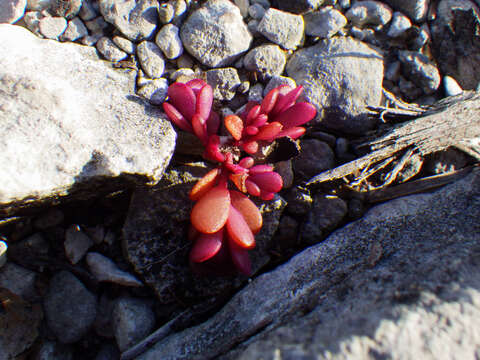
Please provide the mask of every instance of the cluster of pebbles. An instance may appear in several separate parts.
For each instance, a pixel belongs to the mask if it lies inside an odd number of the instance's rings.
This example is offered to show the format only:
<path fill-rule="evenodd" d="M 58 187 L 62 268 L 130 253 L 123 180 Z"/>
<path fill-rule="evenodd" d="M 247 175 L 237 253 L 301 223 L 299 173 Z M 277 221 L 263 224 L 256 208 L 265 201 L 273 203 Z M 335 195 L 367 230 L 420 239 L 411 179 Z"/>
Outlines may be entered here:
<path fill-rule="evenodd" d="M 388 0 L 382 1 L 320 0 L 211 0 L 207 1 L 175 0 L 160 2 L 153 0 L 0 0 L 0 22 L 24 26 L 38 37 L 95 47 L 102 58 L 112 63 L 113 67 L 136 72 L 135 94 L 158 106 L 165 100 L 169 83 L 203 77 L 213 88 L 216 105 L 225 114 L 237 110 L 248 101 L 260 101 L 271 88 L 284 84 L 305 86 L 305 98 L 320 109 L 314 128 L 302 142 L 302 152 L 297 158 L 279 163 L 277 167 L 290 190 L 284 192 L 286 211 L 275 216 L 272 234 L 277 230 L 275 251 L 289 256 L 300 248 L 317 242 L 346 221 L 361 217 L 364 211 L 361 198 L 348 199 L 321 193 L 313 194 L 291 185 L 354 158 L 349 143 L 350 137 L 364 135 L 378 124 L 363 113 L 366 105 L 384 105 L 383 88 L 406 101 L 430 104 L 441 98 L 477 88 L 480 78 L 479 38 L 474 30 L 479 18 L 478 3 L 467 0 Z M 23 323 L 12 327 L 10 315 L 0 315 L 0 334 L 8 328 L 14 341 L 8 344 L 0 342 L 0 358 L 11 358 L 25 351 L 32 359 L 114 359 L 189 305 L 171 294 L 168 301 L 159 297 L 160 290 L 148 280 L 155 294 L 142 283 L 150 276 L 139 270 L 144 263 L 135 261 L 135 255 L 122 253 L 119 238 L 129 237 L 128 229 L 122 233 L 131 193 L 127 191 L 74 208 L 70 205 L 53 208 L 40 216 L 12 218 L 2 221 L 0 232 L 9 240 L 9 261 L 3 264 L 0 257 L 0 295 L 21 297 L 16 306 L 23 320 L 35 329 L 29 336 L 19 337 L 26 331 Z M 225 286 L 213 286 L 212 293 L 220 299 L 213 307 L 222 302 Z M 174 272 L 168 291 L 191 281 L 178 284 Z M 24 302 L 42 303 L 42 310 L 33 309 Z M 57 254 L 59 263 L 53 263 L 47 254 Z M 204 290 L 200 303 L 211 294 Z M 125 257 L 133 264 L 137 274 L 132 270 Z M 149 200 L 141 200 L 139 207 L 145 206 Z M 257 270 L 269 262 L 263 261 Z"/>

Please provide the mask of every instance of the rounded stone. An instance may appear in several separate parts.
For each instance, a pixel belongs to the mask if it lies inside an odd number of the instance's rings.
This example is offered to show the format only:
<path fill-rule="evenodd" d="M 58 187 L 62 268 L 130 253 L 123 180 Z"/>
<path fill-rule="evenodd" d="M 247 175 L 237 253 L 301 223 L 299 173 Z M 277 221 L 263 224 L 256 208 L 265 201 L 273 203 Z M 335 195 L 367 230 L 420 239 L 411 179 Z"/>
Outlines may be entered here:
<path fill-rule="evenodd" d="M 63 33 L 67 27 L 67 20 L 63 17 L 52 17 L 48 16 L 40 19 L 39 24 L 39 29 L 41 34 L 45 37 L 49 39 L 58 39 Z"/>
<path fill-rule="evenodd" d="M 108 60 L 113 62 L 117 62 L 127 57 L 127 53 L 119 49 L 111 39 L 107 37 L 102 37 L 97 41 L 96 46 L 97 50 L 101 53 L 104 58 Z"/>
<path fill-rule="evenodd" d="M 269 78 L 276 75 L 280 75 L 283 73 L 286 62 L 286 57 L 284 52 L 278 45 L 269 44 L 265 45 L 261 45 L 249 51 L 245 56 L 243 61 L 245 69 L 258 72 L 263 78 Z"/>
<path fill-rule="evenodd" d="M 165 68 L 165 61 L 161 50 L 155 43 L 148 41 L 144 41 L 137 45 L 137 55 L 140 62 L 142 68 L 147 76 L 151 78 L 159 78 L 163 75 Z"/>
<path fill-rule="evenodd" d="M 182 55 L 183 51 L 183 47 L 182 42 L 179 35 L 179 28 L 172 24 L 168 24 L 163 26 L 157 34 L 155 41 L 158 47 L 162 50 L 164 54 L 167 59 L 175 59 Z"/>

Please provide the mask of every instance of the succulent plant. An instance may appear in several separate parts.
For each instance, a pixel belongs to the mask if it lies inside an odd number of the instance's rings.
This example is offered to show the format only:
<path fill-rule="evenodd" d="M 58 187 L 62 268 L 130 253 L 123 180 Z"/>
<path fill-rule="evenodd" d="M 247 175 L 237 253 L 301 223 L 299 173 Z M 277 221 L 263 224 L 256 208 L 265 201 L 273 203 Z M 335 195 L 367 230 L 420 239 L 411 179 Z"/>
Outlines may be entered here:
<path fill-rule="evenodd" d="M 211 86 L 201 79 L 195 79 L 185 83 L 173 83 L 168 89 L 168 102 L 163 102 L 163 108 L 169 119 L 182 130 L 193 133 L 205 147 L 203 157 L 216 163 L 217 167 L 211 170 L 196 183 L 189 194 L 191 200 L 196 201 L 191 213 L 191 227 L 189 236 L 193 243 L 190 253 L 190 262 L 193 268 L 201 272 L 201 266 L 208 264 L 221 267 L 232 263 L 239 272 L 249 276 L 251 269 L 251 262 L 247 251 L 255 247 L 255 234 L 259 232 L 262 226 L 262 215 L 248 195 L 270 200 L 282 189 L 283 183 L 281 176 L 268 164 L 256 164 L 253 156 L 262 145 L 270 143 L 281 137 L 288 136 L 295 140 L 305 133 L 305 128 L 300 127 L 315 117 L 317 109 L 308 102 L 296 102 L 304 89 L 300 86 L 293 89 L 285 85 L 272 89 L 260 103 L 250 102 L 246 105 L 244 111 L 237 115 L 227 115 L 222 122 L 229 135 L 223 136 L 219 135 L 221 120 L 219 115 L 212 110 L 213 92 Z M 248 155 L 241 158 L 242 151 Z"/>

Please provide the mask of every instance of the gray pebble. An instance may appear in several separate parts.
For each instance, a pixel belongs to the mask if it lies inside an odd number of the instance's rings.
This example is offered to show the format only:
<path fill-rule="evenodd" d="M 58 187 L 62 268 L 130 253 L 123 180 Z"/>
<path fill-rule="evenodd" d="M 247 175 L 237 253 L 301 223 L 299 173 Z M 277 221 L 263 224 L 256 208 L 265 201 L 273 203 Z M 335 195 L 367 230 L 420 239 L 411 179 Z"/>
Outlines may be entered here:
<path fill-rule="evenodd" d="M 412 24 L 409 18 L 403 14 L 399 12 L 394 12 L 390 27 L 387 33 L 387 36 L 394 38 L 399 36 L 405 33 L 405 31 L 409 29 L 412 25 Z"/>
<path fill-rule="evenodd" d="M 285 199 L 287 202 L 287 210 L 290 214 L 295 215 L 303 215 L 307 214 L 310 210 L 312 206 L 313 200 L 310 193 L 307 189 L 296 187 L 291 188 L 285 195 Z"/>
<path fill-rule="evenodd" d="M 126 272 L 119 269 L 113 261 L 99 253 L 93 252 L 89 252 L 86 257 L 86 261 L 91 273 L 92 273 L 99 282 L 109 282 L 119 284 L 125 286 L 140 287 L 144 284 L 134 276 Z"/>
<path fill-rule="evenodd" d="M 170 75 L 170 79 L 173 81 L 177 81 L 180 77 L 189 77 L 193 78 L 195 74 L 193 70 L 189 68 L 179 68 L 179 69 L 175 71 Z"/>
<path fill-rule="evenodd" d="M 142 68 L 147 76 L 151 78 L 159 78 L 163 75 L 165 68 L 165 63 L 164 58 L 162 52 L 158 46 L 154 43 L 149 41 L 144 41 L 137 45 L 137 55 L 140 62 Z"/>
<path fill-rule="evenodd" d="M 102 55 L 105 59 L 113 62 L 117 62 L 124 59 L 128 56 L 127 53 L 119 49 L 110 38 L 106 37 L 102 37 L 97 41 L 96 46 L 97 49 Z"/>
<path fill-rule="evenodd" d="M 99 39 L 103 37 L 103 34 L 101 33 L 95 33 L 84 37 L 80 39 L 80 43 L 87 46 L 95 46 Z"/>
<path fill-rule="evenodd" d="M 301 44 L 304 34 L 304 22 L 302 16 L 289 13 L 272 8 L 269 8 L 266 12 L 259 24 L 257 30 L 268 39 L 286 49 L 294 50 Z"/>
<path fill-rule="evenodd" d="M 68 23 L 67 27 L 65 31 L 61 36 L 60 39 L 63 41 L 74 41 L 88 35 L 88 31 L 86 27 L 82 21 L 77 17 L 76 17 L 71 20 Z"/>
<path fill-rule="evenodd" d="M 247 17 L 247 16 L 249 12 L 249 7 L 250 5 L 249 0 L 234 0 L 235 6 L 236 4 L 239 9 L 241 14 L 243 18 Z"/>
<path fill-rule="evenodd" d="M 116 300 L 113 309 L 113 327 L 116 341 L 120 351 L 124 351 L 151 333 L 155 324 L 155 314 L 149 305 L 143 300 L 135 298 L 121 298 Z"/>
<path fill-rule="evenodd" d="M 43 36 L 40 32 L 39 25 L 40 20 L 45 17 L 40 11 L 30 11 L 25 13 L 23 19 L 28 29 L 33 33 L 40 37 L 44 37 Z"/>
<path fill-rule="evenodd" d="M 270 1 L 268 0 L 252 0 L 251 3 L 254 4 L 258 4 L 262 6 L 263 8 L 268 9 L 271 7 Z"/>
<path fill-rule="evenodd" d="M 93 33 L 102 33 L 104 29 L 105 29 L 109 26 L 107 22 L 103 19 L 104 18 L 100 16 L 89 21 L 85 21 L 85 26 Z"/>
<path fill-rule="evenodd" d="M 236 69 L 231 67 L 229 68 L 224 68 L 208 70 L 206 73 L 206 80 L 209 85 L 213 87 L 214 98 L 220 100 L 231 100 L 235 95 L 237 89 L 241 82 Z"/>
<path fill-rule="evenodd" d="M 443 83 L 444 89 L 446 96 L 455 96 L 460 94 L 464 91 L 463 90 L 456 80 L 452 77 L 447 75 L 443 77 Z"/>
<path fill-rule="evenodd" d="M 168 24 L 163 26 L 157 34 L 155 40 L 155 42 L 162 51 L 167 59 L 175 59 L 182 55 L 183 51 L 183 47 L 182 42 L 179 35 L 179 28 L 172 24 Z"/>
<path fill-rule="evenodd" d="M 12 24 L 19 20 L 24 15 L 27 4 L 27 0 L 0 0 L 0 24 L 3 23 Z"/>
<path fill-rule="evenodd" d="M 34 296 L 36 292 L 35 287 L 36 273 L 30 270 L 16 264 L 12 262 L 7 262 L 0 270 L 0 288 L 4 288 L 26 300 L 30 299 Z"/>
<path fill-rule="evenodd" d="M 192 68 L 194 64 L 194 63 L 193 59 L 187 54 L 185 53 L 180 56 L 180 57 L 176 59 L 177 68 Z"/>
<path fill-rule="evenodd" d="M 173 7 L 170 3 L 164 3 L 160 5 L 158 9 L 159 19 L 162 24 L 166 24 L 171 22 L 175 14 L 175 11 Z"/>
<path fill-rule="evenodd" d="M 131 41 L 121 36 L 114 36 L 112 40 L 115 45 L 120 49 L 126 53 L 129 54 L 134 54 L 136 49 L 136 48 L 135 44 Z"/>
<path fill-rule="evenodd" d="M 296 175 L 303 179 L 308 179 L 320 173 L 325 170 L 333 168 L 335 165 L 335 157 L 331 148 L 325 143 L 316 139 L 305 139 L 300 141 L 301 149 L 302 149 L 299 156 L 294 159 L 294 168 Z"/>
<path fill-rule="evenodd" d="M 296 85 L 295 80 L 289 77 L 282 76 L 278 76 L 274 75 L 276 76 L 272 76 L 270 80 L 263 90 L 263 96 L 266 96 L 270 90 L 277 87 L 281 85 L 287 85 L 292 88 L 292 89 L 296 87 Z"/>
<path fill-rule="evenodd" d="M 254 19 L 259 20 L 261 20 L 265 13 L 265 8 L 263 7 L 259 4 L 253 4 L 248 8 L 248 12 L 250 16 Z"/>
<path fill-rule="evenodd" d="M 80 229 L 78 225 L 72 225 L 65 231 L 65 239 L 64 243 L 65 253 L 67 257 L 72 264 L 78 263 L 83 257 L 91 246 L 93 246 L 93 241 Z"/>
<path fill-rule="evenodd" d="M 96 314 L 96 297 L 86 289 L 84 285 L 73 275 L 69 272 L 65 271 L 61 271 L 53 276 L 50 282 L 47 294 L 44 299 L 44 307 L 47 323 L 49 327 L 54 333 L 60 342 L 65 343 L 71 343 L 79 341 L 88 330 L 94 321 Z"/>
<path fill-rule="evenodd" d="M 336 34 L 347 24 L 347 20 L 345 16 L 339 11 L 331 7 L 325 7 L 318 11 L 312 12 L 304 15 L 305 27 L 305 34 L 312 36 L 317 36 L 321 38 L 326 38 L 331 37 Z"/>
<path fill-rule="evenodd" d="M 434 63 L 429 60 L 426 56 L 417 52 L 403 50 L 399 52 L 399 59 L 402 64 L 402 72 L 406 77 L 417 85 L 421 87 L 425 94 L 430 94 L 437 90 L 440 84 L 440 74 L 438 69 Z"/>
<path fill-rule="evenodd" d="M 263 98 L 263 85 L 260 83 L 258 83 L 250 87 L 249 93 L 248 96 L 248 101 L 252 101 L 261 102 Z"/>
<path fill-rule="evenodd" d="M 164 101 L 167 95 L 168 85 L 168 81 L 162 77 L 157 79 L 150 80 L 145 84 L 137 89 L 137 94 L 145 98 L 151 103 L 155 105 L 161 105 Z"/>
<path fill-rule="evenodd" d="M 399 79 L 400 73 L 401 65 L 399 61 L 395 61 L 391 63 L 387 66 L 384 76 L 384 78 L 393 82 L 397 81 Z"/>
<path fill-rule="evenodd" d="M 45 17 L 39 20 L 39 30 L 41 34 L 45 37 L 49 39 L 53 39 L 57 40 L 63 33 L 66 29 L 67 23 L 66 19 L 62 17 Z"/>
<path fill-rule="evenodd" d="M 427 15 L 428 10 L 429 6 L 430 0 L 385 0 L 386 3 L 396 10 L 400 11 L 407 15 L 411 20 L 417 23 L 420 23 L 424 21 Z"/>
<path fill-rule="evenodd" d="M 378 1 L 367 0 L 365 1 L 359 1 L 354 4 L 345 14 L 348 19 L 354 26 L 373 25 L 385 25 L 391 20 L 392 16 L 392 11 L 390 7 Z"/>
<path fill-rule="evenodd" d="M 53 3 L 53 0 L 28 0 L 26 9 L 30 11 L 41 11 L 50 8 Z"/>
<path fill-rule="evenodd" d="M 93 19 L 99 16 L 98 8 L 94 6 L 91 0 L 83 0 L 82 2 L 82 6 L 79 13 L 79 17 L 84 21 L 88 21 Z"/>
<path fill-rule="evenodd" d="M 247 70 L 256 71 L 264 78 L 269 78 L 275 75 L 280 75 L 283 73 L 286 63 L 286 57 L 285 52 L 277 45 L 267 44 L 265 45 L 261 45 L 251 50 L 244 56 L 243 61 L 244 66 Z"/>
<path fill-rule="evenodd" d="M 249 91 L 250 87 L 250 82 L 248 81 L 243 81 L 239 86 L 237 90 L 238 92 L 242 94 L 246 94 Z"/>
<path fill-rule="evenodd" d="M 287 160 L 285 161 L 280 161 L 275 164 L 275 171 L 282 177 L 283 183 L 283 189 L 287 189 L 291 187 L 293 185 L 294 177 L 292 162 L 291 160 Z"/>
<path fill-rule="evenodd" d="M 82 6 L 82 0 L 64 0 L 60 1 L 53 1 L 49 9 L 52 14 L 59 17 L 64 17 L 68 20 L 73 18 L 78 15 L 80 10 Z"/>
<path fill-rule="evenodd" d="M 254 37 L 255 36 L 260 35 L 259 31 L 258 33 L 258 29 L 259 21 L 258 20 L 252 19 L 247 24 L 248 29 Z"/>

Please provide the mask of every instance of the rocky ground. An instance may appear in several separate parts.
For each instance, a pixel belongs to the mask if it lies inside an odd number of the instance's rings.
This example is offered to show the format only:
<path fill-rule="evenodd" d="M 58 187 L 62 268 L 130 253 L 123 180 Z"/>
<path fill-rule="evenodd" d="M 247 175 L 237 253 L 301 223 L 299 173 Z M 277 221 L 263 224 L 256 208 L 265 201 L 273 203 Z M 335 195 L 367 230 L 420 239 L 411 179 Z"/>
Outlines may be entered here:
<path fill-rule="evenodd" d="M 366 107 L 396 107 L 402 100 L 426 107 L 443 98 L 478 89 L 480 81 L 480 0 L 389 0 L 381 1 L 319 0 L 174 0 L 166 2 L 151 0 L 0 0 L 0 240 L 0 360 L 7 359 L 244 359 L 441 359 L 476 359 L 480 357 L 480 221 L 480 174 L 476 159 L 455 148 L 415 160 L 403 175 L 423 177 L 470 169 L 463 178 L 443 188 L 374 205 L 365 196 L 369 183 L 351 189 L 305 186 L 308 179 L 361 156 L 355 144 L 385 124 Z M 304 85 L 304 98 L 319 110 L 300 143 L 301 150 L 297 157 L 293 143 L 280 143 L 271 159 L 284 181 L 285 189 L 270 202 L 259 203 L 265 223 L 252 253 L 253 273 L 252 277 L 198 277 L 188 266 L 189 242 L 185 239 L 191 205 L 187 191 L 208 169 L 192 139 L 174 129 L 161 109 L 169 84 L 202 77 L 214 88 L 215 107 L 222 115 L 235 112 L 250 100 L 260 100 L 269 90 L 281 84 Z M 133 347 L 152 333 L 153 340 L 139 349 Z"/>

